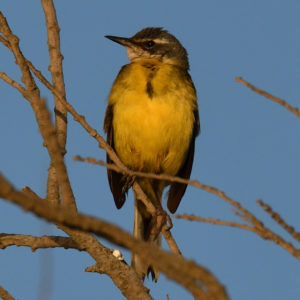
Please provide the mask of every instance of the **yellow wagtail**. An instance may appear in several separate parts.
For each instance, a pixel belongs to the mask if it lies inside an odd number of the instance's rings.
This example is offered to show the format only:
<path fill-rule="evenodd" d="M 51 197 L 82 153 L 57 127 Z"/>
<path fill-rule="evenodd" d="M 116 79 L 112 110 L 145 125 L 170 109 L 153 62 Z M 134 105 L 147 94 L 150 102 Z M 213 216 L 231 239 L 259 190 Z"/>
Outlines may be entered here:
<path fill-rule="evenodd" d="M 116 152 L 124 164 L 133 170 L 161 174 L 161 173 L 189 178 L 193 163 L 195 140 L 200 130 L 196 91 L 188 71 L 189 67 L 188 56 L 186 50 L 174 36 L 161 28 L 145 28 L 130 38 L 111 36 L 105 37 L 124 46 L 125 46 L 131 63 L 123 66 L 113 84 L 108 101 L 104 124 L 104 129 L 107 134 L 107 141 Z M 176 211 L 186 189 L 186 184 L 172 183 L 145 178 L 136 178 L 137 181 L 151 202 L 158 208 L 161 204 L 162 192 L 165 187 L 170 184 L 167 206 L 172 214 Z M 142 202 L 135 196 L 134 237 L 147 241 L 153 226 L 152 218 Z M 121 208 L 125 201 L 127 191 L 129 187 L 122 174 L 108 170 L 108 178 L 112 194 L 117 208 Z M 150 272 L 155 280 L 158 280 L 159 271 L 143 262 L 139 257 L 133 254 L 132 259 L 133 266 L 142 279 Z M 161 236 L 157 235 L 151 242 L 159 245 Z M 111 162 L 109 156 L 106 161 Z"/>

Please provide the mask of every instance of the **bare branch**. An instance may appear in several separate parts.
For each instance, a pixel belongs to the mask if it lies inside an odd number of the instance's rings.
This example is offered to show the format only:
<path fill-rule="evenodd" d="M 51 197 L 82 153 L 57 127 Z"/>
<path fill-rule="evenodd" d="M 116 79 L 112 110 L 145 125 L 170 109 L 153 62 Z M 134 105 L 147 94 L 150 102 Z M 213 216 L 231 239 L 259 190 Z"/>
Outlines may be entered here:
<path fill-rule="evenodd" d="M 14 298 L 10 295 L 8 291 L 7 291 L 2 287 L 0 285 L 0 298 L 4 300 L 12 300 L 16 299 Z"/>
<path fill-rule="evenodd" d="M 131 176 L 150 178 L 168 181 L 171 182 L 177 182 L 187 184 L 201 189 L 213 194 L 221 198 L 231 205 L 244 214 L 246 218 L 251 220 L 256 227 L 260 227 L 264 225 L 257 219 L 245 208 L 241 204 L 234 200 L 229 197 L 223 192 L 214 187 L 203 184 L 196 180 L 192 180 L 184 179 L 180 177 L 172 176 L 164 174 L 144 173 L 145 172 L 133 171 L 128 169 L 124 170 L 123 168 L 119 168 L 119 166 L 114 164 L 108 164 L 100 160 L 100 161 L 93 158 L 87 157 L 89 158 L 83 158 L 79 156 L 75 156 L 73 159 L 75 160 L 87 162 L 104 166 L 117 172 L 130 175 Z"/>
<path fill-rule="evenodd" d="M 22 53 L 19 47 L 19 38 L 11 32 L 6 20 L 1 11 L 0 12 L 0 32 L 4 33 L 3 34 L 3 36 L 2 43 L 4 38 L 8 44 L 9 44 L 10 48 L 14 55 L 16 60 L 16 64 L 19 65 L 21 71 L 23 75 L 21 79 L 27 88 L 28 92 L 30 92 L 34 94 L 32 95 L 37 95 L 38 91 L 37 87 L 32 77 Z"/>
<path fill-rule="evenodd" d="M 149 290 L 144 286 L 134 269 L 122 261 L 121 261 L 113 255 L 111 250 L 105 247 L 91 234 L 85 232 L 72 229 L 65 226 L 60 226 L 61 229 L 71 236 L 73 240 L 86 247 L 86 250 L 95 261 L 97 266 L 102 266 L 93 272 L 103 273 L 108 275 L 126 298 L 132 300 L 151 300 L 152 298 L 149 294 Z"/>
<path fill-rule="evenodd" d="M 179 214 L 174 217 L 178 219 L 183 219 L 191 221 L 195 221 L 208 223 L 216 225 L 223 225 L 227 226 L 234 227 L 247 230 L 254 232 L 255 232 L 255 228 L 252 227 L 247 225 L 234 222 L 225 221 L 216 219 L 202 217 L 193 215 L 183 214 L 181 215 Z"/>
<path fill-rule="evenodd" d="M 67 172 L 66 167 L 64 163 L 63 156 L 60 150 L 56 136 L 56 132 L 52 124 L 50 119 L 50 115 L 47 109 L 45 104 L 45 100 L 41 100 L 36 102 L 36 115 L 39 125 L 41 133 L 44 139 L 44 143 L 48 149 L 51 160 L 53 162 L 59 183 L 60 183 L 63 200 L 63 204 L 68 206 L 76 210 L 75 198 L 74 197 L 69 179 Z"/>
<path fill-rule="evenodd" d="M 107 274 L 108 268 L 111 272 L 115 273 L 114 276 L 115 279 L 114 281 L 117 286 L 119 286 L 115 280 L 120 281 L 121 281 L 123 289 L 126 288 L 127 294 L 123 293 L 126 298 L 129 299 L 136 300 L 134 299 L 141 300 L 149 300 L 153 299 L 149 294 L 149 289 L 143 286 L 141 282 L 135 273 L 130 266 L 123 262 L 119 262 L 122 266 L 122 268 L 119 267 L 117 268 L 109 261 L 106 259 L 105 261 L 89 267 L 84 270 L 87 272 L 96 272 L 101 274 L 103 273 Z M 116 260 L 116 258 L 113 259 Z M 127 275 L 130 274 L 130 276 Z"/>
<path fill-rule="evenodd" d="M 35 67 L 29 60 L 24 57 L 25 60 L 27 65 L 37 78 L 50 90 L 49 86 L 50 87 L 54 88 L 53 87 L 47 79 L 42 75 L 41 71 L 36 68 Z M 0 37 L 0 42 L 2 42 L 8 49 L 12 51 L 12 49 L 9 44 L 8 41 L 1 36 Z M 24 89 L 25 90 L 18 89 L 22 94 L 24 93 L 25 95 L 26 90 Z M 3 74 L 4 74 L 7 76 L 4 72 Z M 8 80 L 10 81 L 11 80 L 13 79 Z M 11 84 L 9 82 L 7 83 Z"/>
<path fill-rule="evenodd" d="M 289 104 L 284 100 L 280 98 L 274 96 L 267 92 L 260 89 L 256 87 L 250 83 L 246 81 L 241 77 L 236 77 L 235 80 L 243 84 L 255 92 L 277 103 L 278 103 L 283 106 L 288 110 L 294 114 L 299 118 L 300 118 L 300 113 L 298 108 L 296 107 L 294 107 Z"/>
<path fill-rule="evenodd" d="M 10 47 L 8 41 L 2 36 L 0 36 L 0 42 L 2 42 L 6 47 L 10 49 Z"/>
<path fill-rule="evenodd" d="M 149 295 L 149 290 L 144 287 L 137 274 L 133 269 L 114 257 L 111 250 L 103 246 L 92 234 L 72 229 L 65 226 L 56 224 L 57 226 L 71 236 L 72 240 L 82 248 L 96 261 L 97 265 L 101 263 L 101 273 L 104 273 L 108 275 L 126 298 L 134 300 L 135 299 L 152 299 Z M 23 194 L 31 198 L 44 202 L 36 193 L 29 188 L 27 187 L 22 189 Z"/>
<path fill-rule="evenodd" d="M 0 11 L 0 30 L 8 42 L 22 73 L 23 74 L 22 79 L 27 89 L 27 93 L 24 95 L 29 101 L 35 114 L 38 125 L 42 135 L 47 146 L 52 161 L 56 163 L 55 167 L 57 172 L 58 179 L 61 186 L 61 190 L 64 201 L 76 208 L 74 197 L 63 160 L 63 156 L 57 143 L 55 131 L 51 123 L 48 111 L 46 110 L 45 105 L 41 100 L 39 90 L 30 72 L 26 61 L 19 47 L 19 40 L 17 36 L 13 35 L 2 13 Z"/>
<path fill-rule="evenodd" d="M 10 246 L 19 246 L 30 247 L 33 252 L 39 249 L 54 248 L 61 247 L 67 249 L 75 249 L 81 251 L 86 250 L 70 238 L 66 237 L 56 236 L 40 236 L 40 237 L 28 235 L 18 234 L 6 234 L 2 233 L 4 234 L 0 234 L 0 249 L 4 249 Z"/>
<path fill-rule="evenodd" d="M 295 249 L 292 244 L 286 241 L 278 235 L 274 233 L 265 227 L 263 223 L 258 219 L 249 211 L 236 201 L 227 196 L 224 192 L 221 191 L 216 188 L 203 184 L 195 180 L 191 180 L 183 179 L 179 177 L 171 176 L 163 174 L 159 174 L 147 173 L 121 169 L 117 166 L 113 164 L 108 164 L 90 157 L 84 158 L 77 156 L 72 158 L 76 160 L 104 166 L 117 172 L 127 174 L 131 176 L 137 176 L 156 179 L 165 180 L 171 182 L 178 182 L 188 184 L 204 190 L 208 192 L 212 193 L 221 198 L 238 210 L 234 213 L 245 221 L 250 223 L 254 227 L 241 224 L 230 222 L 222 221 L 206 218 L 197 217 L 199 221 L 212 223 L 214 224 L 230 226 L 248 230 L 256 233 L 260 236 L 265 239 L 271 240 L 277 244 L 281 246 L 289 252 L 294 256 L 300 259 L 300 250 Z M 196 217 L 193 216 L 192 218 L 194 221 Z M 183 218 L 188 219 L 186 216 Z"/>
<path fill-rule="evenodd" d="M 294 228 L 286 223 L 278 213 L 274 212 L 274 210 L 268 205 L 261 200 L 258 200 L 257 203 L 260 206 L 268 213 L 273 220 L 277 223 L 285 230 L 295 239 L 299 241 L 300 241 L 300 233 L 296 232 Z"/>
<path fill-rule="evenodd" d="M 300 260 L 300 249 L 296 249 L 292 244 L 283 239 L 283 238 L 266 227 L 259 221 L 260 226 L 257 226 L 256 218 L 253 214 L 251 218 L 246 218 L 242 215 L 237 212 L 235 213 L 245 221 L 251 224 L 253 226 L 250 226 L 233 222 L 230 222 L 208 218 L 205 218 L 192 215 L 177 215 L 176 218 L 187 219 L 185 220 L 204 222 L 218 225 L 222 225 L 234 227 L 250 231 L 260 236 L 261 238 L 272 241 L 280 246 L 286 250 L 295 257 Z M 269 206 L 268 206 L 261 201 L 261 206 L 264 205 L 266 211 L 269 210 Z"/>
<path fill-rule="evenodd" d="M 50 59 L 49 71 L 51 72 L 53 85 L 56 90 L 65 98 L 65 88 L 62 63 L 63 57 L 60 51 L 60 42 L 59 29 L 54 5 L 52 0 L 41 0 L 46 20 L 46 24 L 48 36 L 48 48 Z M 61 153 L 64 156 L 66 152 L 65 148 L 67 132 L 67 112 L 64 106 L 57 98 L 54 94 L 55 106 L 55 124 L 56 134 Z M 47 193 L 47 200 L 55 204 L 59 203 L 59 188 L 57 180 L 57 176 L 54 163 L 51 160 L 48 172 Z"/>
<path fill-rule="evenodd" d="M 26 89 L 25 89 L 18 83 L 9 77 L 6 73 L 2 72 L 0 72 L 0 78 L 1 78 L 7 83 L 18 90 L 19 90 L 19 92 L 23 95 L 27 94 L 26 93 Z"/>
<path fill-rule="evenodd" d="M 171 254 L 160 249 L 156 246 L 145 242 L 137 240 L 121 229 L 114 225 L 99 219 L 78 214 L 63 207 L 50 205 L 45 201 L 29 197 L 23 193 L 16 191 L 10 183 L 2 176 L 0 176 L 0 197 L 8 200 L 19 205 L 24 209 L 32 212 L 41 217 L 53 222 L 76 229 L 92 232 L 109 240 L 119 245 L 131 250 L 142 258 L 146 262 L 158 268 L 170 278 L 178 282 L 187 288 L 196 298 L 207 299 L 228 299 L 225 289 L 209 271 L 202 267 L 196 265 L 194 262 L 186 260 L 177 255 Z"/>
<path fill-rule="evenodd" d="M 58 25 L 55 8 L 52 0 L 41 0 L 46 20 L 46 24 L 48 36 L 48 46 L 50 58 L 50 63 L 49 70 L 52 76 L 53 86 L 64 99 L 65 97 L 65 88 L 63 72 L 63 67 L 62 63 L 63 57 L 60 50 L 60 37 L 59 35 L 60 29 Z M 57 98 L 55 95 L 55 119 L 57 134 L 58 142 L 61 148 L 61 152 L 65 147 L 66 140 L 67 118 L 67 111 L 65 107 Z"/>
<path fill-rule="evenodd" d="M 173 253 L 178 255 L 182 255 L 182 254 L 176 242 L 171 233 L 170 228 L 169 228 L 165 225 L 162 229 L 162 233 L 170 249 Z"/>

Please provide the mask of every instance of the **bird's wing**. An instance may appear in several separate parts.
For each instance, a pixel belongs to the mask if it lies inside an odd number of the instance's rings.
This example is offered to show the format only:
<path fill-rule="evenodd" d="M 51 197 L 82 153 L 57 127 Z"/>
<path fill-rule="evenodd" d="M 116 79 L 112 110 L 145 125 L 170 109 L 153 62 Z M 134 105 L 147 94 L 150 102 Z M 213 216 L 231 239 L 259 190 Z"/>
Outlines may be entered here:
<path fill-rule="evenodd" d="M 173 182 L 170 187 L 167 205 L 171 213 L 175 213 L 178 207 L 188 185 L 176 182 Z M 194 158 L 195 141 L 196 135 L 196 130 L 195 126 L 197 126 L 195 123 L 194 127 L 194 131 L 193 134 L 185 162 L 184 163 L 179 171 L 176 176 L 187 179 L 191 178 L 190 177 L 191 172 Z M 198 116 L 198 111 L 194 114 Z M 198 118 L 198 123 L 199 121 L 199 116 Z"/>
<path fill-rule="evenodd" d="M 110 187 L 112 193 L 114 198 L 115 204 L 118 209 L 122 207 L 126 199 L 126 192 L 123 187 L 124 185 L 123 175 L 112 170 L 108 169 L 107 170 L 107 174 Z M 108 105 L 106 111 L 104 123 L 104 130 L 107 134 L 107 142 L 114 150 L 114 143 L 113 120 L 113 105 Z M 107 163 L 112 163 L 112 162 L 108 154 L 107 153 L 106 158 Z"/>
<path fill-rule="evenodd" d="M 200 125 L 198 108 L 197 104 L 194 110 L 194 127 L 192 136 L 189 148 L 186 159 L 176 176 L 186 179 L 190 178 L 194 158 L 195 140 L 196 136 L 200 134 Z M 170 212 L 175 213 L 186 190 L 187 185 L 181 183 L 173 182 L 170 187 L 167 205 Z M 196 91 L 193 84 L 192 80 L 187 73 L 187 78 L 190 84 L 194 90 L 196 96 Z"/>

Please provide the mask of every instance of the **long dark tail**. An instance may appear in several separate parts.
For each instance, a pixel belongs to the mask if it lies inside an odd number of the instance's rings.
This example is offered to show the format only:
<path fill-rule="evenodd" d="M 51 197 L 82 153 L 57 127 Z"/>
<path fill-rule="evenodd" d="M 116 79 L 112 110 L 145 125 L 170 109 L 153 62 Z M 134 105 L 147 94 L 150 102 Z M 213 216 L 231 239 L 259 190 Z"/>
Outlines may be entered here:
<path fill-rule="evenodd" d="M 145 208 L 141 201 L 135 198 L 134 217 L 134 226 L 133 233 L 134 237 L 141 240 L 148 241 L 158 246 L 161 244 L 161 239 L 159 235 L 150 241 L 150 237 L 149 239 L 151 228 L 151 224 L 152 216 L 147 213 Z M 159 270 L 152 266 L 146 263 L 137 255 L 133 253 L 132 255 L 131 264 L 141 278 L 144 280 L 145 276 L 151 274 L 153 280 L 157 281 L 159 276 Z"/>

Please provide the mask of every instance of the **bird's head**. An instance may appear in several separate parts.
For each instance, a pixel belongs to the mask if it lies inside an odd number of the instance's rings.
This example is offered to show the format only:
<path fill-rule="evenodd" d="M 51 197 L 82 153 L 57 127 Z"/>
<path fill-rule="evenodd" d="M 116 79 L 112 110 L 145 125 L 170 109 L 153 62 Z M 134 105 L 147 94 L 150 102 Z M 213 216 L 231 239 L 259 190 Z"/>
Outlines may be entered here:
<path fill-rule="evenodd" d="M 181 67 L 185 69 L 189 69 L 188 57 L 187 52 L 185 49 L 177 39 L 167 31 L 159 27 L 150 27 L 141 30 L 133 36 L 129 38 L 113 36 L 105 36 L 109 39 L 122 45 L 126 47 L 129 58 L 131 62 L 141 59 L 156 59 L 164 63 L 173 64 Z"/>

